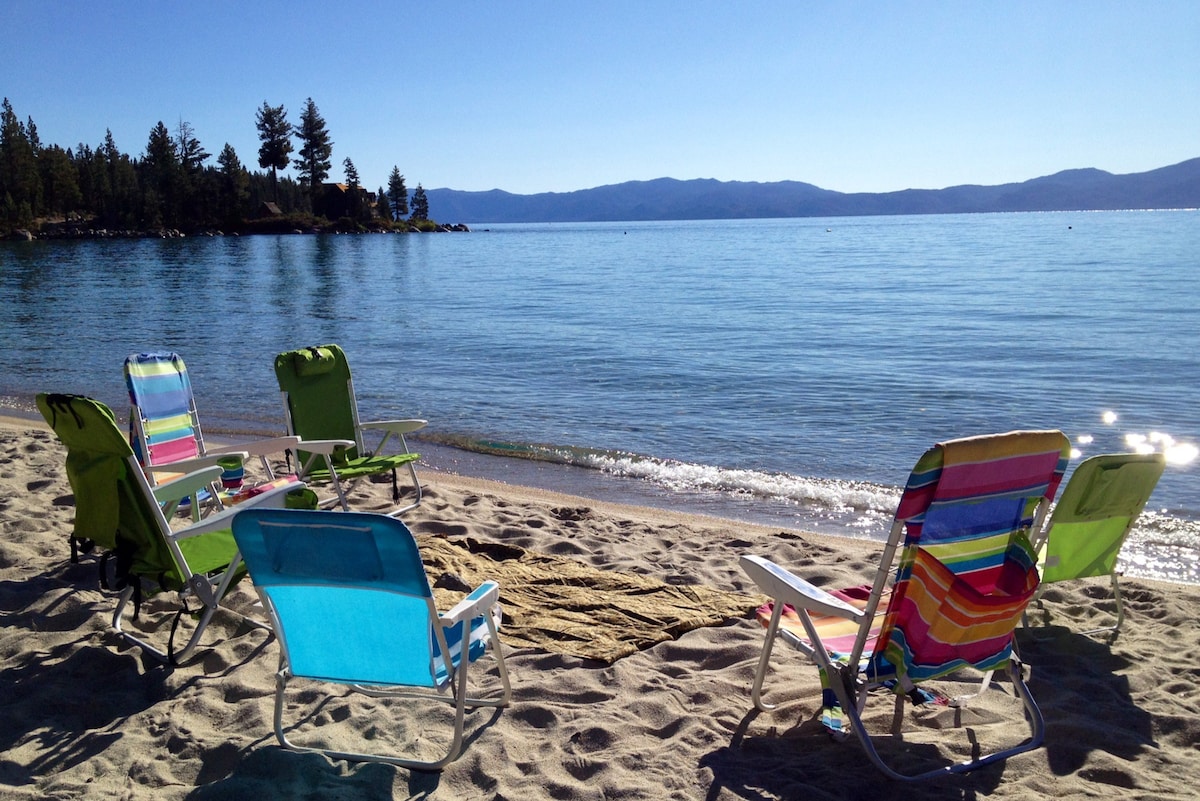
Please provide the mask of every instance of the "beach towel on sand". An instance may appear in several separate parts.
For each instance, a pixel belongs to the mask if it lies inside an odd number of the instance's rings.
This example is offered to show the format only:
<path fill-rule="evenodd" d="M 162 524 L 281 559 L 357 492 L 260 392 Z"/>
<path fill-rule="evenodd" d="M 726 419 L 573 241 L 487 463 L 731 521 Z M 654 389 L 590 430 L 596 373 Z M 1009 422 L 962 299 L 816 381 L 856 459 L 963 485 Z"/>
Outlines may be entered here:
<path fill-rule="evenodd" d="M 452 540 L 441 536 L 417 535 L 418 544 L 440 608 L 445 608 L 485 578 L 499 582 L 503 617 L 501 640 L 510 647 L 531 647 L 608 663 L 700 627 L 714 625 L 749 614 L 763 599 L 697 585 L 670 585 L 649 577 L 592 567 L 573 559 L 534 552 L 512 545 L 465 538 Z"/>

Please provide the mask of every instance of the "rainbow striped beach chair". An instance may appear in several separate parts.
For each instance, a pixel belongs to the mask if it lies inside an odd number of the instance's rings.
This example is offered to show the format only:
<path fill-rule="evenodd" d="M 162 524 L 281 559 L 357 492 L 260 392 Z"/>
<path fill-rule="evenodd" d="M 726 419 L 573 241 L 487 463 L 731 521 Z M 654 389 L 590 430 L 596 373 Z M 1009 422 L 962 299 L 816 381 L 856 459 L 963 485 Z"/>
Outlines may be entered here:
<path fill-rule="evenodd" d="M 823 692 L 822 720 L 830 730 L 841 734 L 843 713 L 874 764 L 890 778 L 912 780 L 971 770 L 1038 747 L 1045 736 L 1042 715 L 1024 682 L 1022 666 L 1014 648 L 1014 631 L 1040 583 L 1030 533 L 1039 530 L 1070 458 L 1069 440 L 1059 431 L 1020 431 L 944 442 L 928 450 L 917 463 L 903 492 L 874 582 L 868 587 L 831 594 L 759 556 L 741 556 L 742 568 L 773 601 L 759 612 L 767 633 L 752 688 L 753 703 L 763 712 L 775 708 L 762 700 L 763 685 L 774 642 L 780 637 L 812 658 L 821 672 Z M 921 704 L 938 698 L 917 685 L 969 667 L 985 673 L 980 693 L 987 688 L 991 671 L 1006 670 L 1030 727 L 1030 738 L 1018 745 L 970 760 L 907 774 L 892 768 L 880 756 L 862 718 L 871 691 L 885 689 L 895 693 L 895 724 L 898 728 L 905 699 Z"/>
<path fill-rule="evenodd" d="M 234 458 L 237 466 L 227 465 L 221 483 L 229 496 L 235 496 L 243 488 L 244 470 L 241 460 L 249 456 L 258 456 L 267 479 L 262 484 L 266 487 L 283 486 L 295 480 L 295 476 L 276 477 L 267 458 L 272 455 L 283 455 L 299 446 L 299 437 L 287 436 L 212 448 L 205 444 L 188 371 L 183 359 L 175 352 L 132 353 L 124 362 L 124 375 L 130 399 L 130 442 L 152 486 L 176 476 Z M 215 482 L 209 491 L 201 490 L 193 500 L 212 500 L 217 508 L 222 508 L 221 490 Z M 199 518 L 200 503 L 192 503 L 193 518 Z"/>

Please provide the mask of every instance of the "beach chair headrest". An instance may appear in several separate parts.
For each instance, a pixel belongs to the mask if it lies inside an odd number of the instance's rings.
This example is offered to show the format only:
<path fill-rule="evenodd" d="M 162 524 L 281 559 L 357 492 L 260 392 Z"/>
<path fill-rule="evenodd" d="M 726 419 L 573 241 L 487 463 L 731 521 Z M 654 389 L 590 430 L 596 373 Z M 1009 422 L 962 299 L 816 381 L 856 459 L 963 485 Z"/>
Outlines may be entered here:
<path fill-rule="evenodd" d="M 1163 471 L 1165 462 L 1161 453 L 1141 456 L 1118 455 L 1114 457 L 1095 457 L 1095 465 L 1087 479 L 1085 490 L 1080 495 L 1069 498 L 1065 497 L 1061 501 L 1075 518 L 1095 520 L 1111 517 L 1136 515 L 1148 499 Z"/>
<path fill-rule="evenodd" d="M 290 365 L 292 370 L 297 377 L 305 377 L 318 375 L 326 373 L 334 369 L 338 363 L 338 357 L 333 348 L 329 346 L 321 346 L 300 349 L 280 354 L 277 360 Z"/>

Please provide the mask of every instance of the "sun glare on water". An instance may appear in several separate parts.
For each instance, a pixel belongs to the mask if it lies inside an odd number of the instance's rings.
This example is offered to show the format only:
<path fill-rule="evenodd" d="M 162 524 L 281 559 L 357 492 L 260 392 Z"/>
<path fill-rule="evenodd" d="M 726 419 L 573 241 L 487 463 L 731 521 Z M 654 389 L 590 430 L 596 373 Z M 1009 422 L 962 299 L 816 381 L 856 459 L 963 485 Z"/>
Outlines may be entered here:
<path fill-rule="evenodd" d="M 1177 441 L 1169 434 L 1157 431 L 1152 431 L 1147 434 L 1136 432 L 1125 433 L 1123 437 L 1124 446 L 1127 451 L 1142 454 L 1149 454 L 1161 451 L 1168 465 L 1182 466 L 1190 464 L 1200 458 L 1200 448 L 1194 443 Z M 1072 460 L 1083 456 L 1085 446 L 1091 446 L 1096 440 L 1092 434 L 1075 435 L 1071 455 Z M 1102 413 L 1101 420 L 1106 425 L 1114 425 L 1118 419 L 1118 413 L 1110 410 Z"/>

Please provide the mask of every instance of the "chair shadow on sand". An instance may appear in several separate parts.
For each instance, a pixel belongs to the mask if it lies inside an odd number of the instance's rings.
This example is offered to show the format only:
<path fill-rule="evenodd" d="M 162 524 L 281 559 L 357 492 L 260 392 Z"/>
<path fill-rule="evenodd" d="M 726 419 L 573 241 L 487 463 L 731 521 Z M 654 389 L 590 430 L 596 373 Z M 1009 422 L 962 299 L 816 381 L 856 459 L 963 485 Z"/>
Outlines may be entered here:
<path fill-rule="evenodd" d="M 231 671 L 242 663 L 258 658 L 266 639 L 232 665 L 208 665 L 199 673 L 194 664 L 203 661 L 205 651 L 191 661 L 193 674 L 182 686 L 167 684 L 174 670 L 123 644 L 102 622 L 111 613 L 113 600 L 109 595 L 82 596 L 77 589 L 96 585 L 96 561 L 87 558 L 78 563 L 62 562 L 45 573 L 16 581 L 0 581 L 0 616 L 8 633 L 24 630 L 30 638 L 53 633 L 72 637 L 64 642 L 61 637 L 8 658 L 0 670 L 0 698 L 4 698 L 4 722 L 0 730 L 0 786 L 31 786 L 41 777 L 63 773 L 104 752 L 123 737 L 121 730 L 133 717 L 174 696 L 195 681 Z M 37 755 L 19 762 L 10 757 L 21 748 Z M 230 636 L 243 634 L 241 628 Z"/>
<path fill-rule="evenodd" d="M 257 798 L 262 799 L 308 797 L 352 797 L 365 800 L 394 798 L 393 789 L 398 774 L 407 774 L 407 795 L 414 798 L 431 797 L 439 787 L 444 773 L 437 771 L 408 770 L 377 762 L 352 763 L 332 760 L 321 754 L 292 751 L 276 745 L 273 732 L 268 732 L 242 749 L 227 743 L 201 754 L 202 767 L 196 778 L 197 787 L 185 797 L 190 801 L 233 798 Z M 480 710 L 469 714 L 463 744 L 464 753 L 498 721 L 503 709 Z M 315 717 L 340 697 L 330 697 L 325 699 L 308 714 L 307 718 Z M 490 788 L 482 787 L 481 792 L 486 793 Z M 485 716 L 487 720 L 471 720 Z"/>
<path fill-rule="evenodd" d="M 0 605 L 6 630 L 24 629 L 31 635 L 46 632 L 76 632 L 75 640 L 31 649 L 8 658 L 0 672 L 0 697 L 4 698 L 4 725 L 0 727 L 0 750 L 9 758 L 17 749 L 36 750 L 37 757 L 21 762 L 0 758 L 0 785 L 19 787 L 33 785 L 38 777 L 65 771 L 98 755 L 122 737 L 119 726 L 130 717 L 145 710 L 167 693 L 161 677 L 138 675 L 135 656 L 95 646 L 87 622 L 98 614 L 92 603 L 76 603 L 73 578 L 94 571 L 92 566 L 67 564 L 47 574 L 17 581 L 0 581 Z M 83 701 L 64 696 L 64 688 L 81 685 L 91 688 Z"/>
<path fill-rule="evenodd" d="M 1042 709 L 1047 725 L 1044 747 L 1049 768 L 1055 776 L 1070 775 L 1083 768 L 1091 752 L 1102 751 L 1126 763 L 1134 761 L 1146 748 L 1155 748 L 1152 714 L 1139 708 L 1133 699 L 1128 677 L 1119 672 L 1134 665 L 1130 658 L 1116 651 L 1106 638 L 1094 638 L 1060 625 L 1023 630 L 1017 634 L 1022 653 L 1031 668 L 1030 686 Z M 1095 782 L 1127 788 L 1134 786 L 1132 776 L 1092 770 L 1087 778 Z"/>
<path fill-rule="evenodd" d="M 1101 751 L 1123 762 L 1131 762 L 1147 749 L 1155 747 L 1151 715 L 1138 707 L 1132 697 L 1128 678 L 1118 672 L 1131 665 L 1130 659 L 1113 651 L 1107 641 L 1083 635 L 1063 627 L 1017 630 L 1020 652 L 1030 673 L 1029 685 L 1046 719 L 1047 731 L 1043 747 L 1013 760 L 1044 759 L 1053 775 L 1064 776 L 1083 770 L 1083 777 L 1099 785 L 1125 789 L 1135 786 L 1133 777 L 1113 770 L 1085 769 L 1091 753 Z M 820 722 L 819 695 L 807 701 L 798 699 L 780 711 L 765 715 L 752 707 L 748 692 L 744 703 L 749 709 L 727 744 L 703 756 L 699 766 L 711 770 L 714 778 L 707 797 L 715 800 L 723 790 L 745 799 L 795 799 L 887 796 L 898 787 L 873 768 L 857 741 L 833 742 Z M 991 795 L 1004 780 L 1006 762 L 904 788 L 905 797 L 924 799 L 979 799 Z M 918 763 L 935 765 L 946 760 L 935 745 L 906 742 L 898 748 Z M 965 736 L 975 748 L 969 725 L 951 730 L 946 737 Z M 797 662 L 796 670 L 812 669 Z M 895 747 L 885 741 L 880 748 Z"/>

